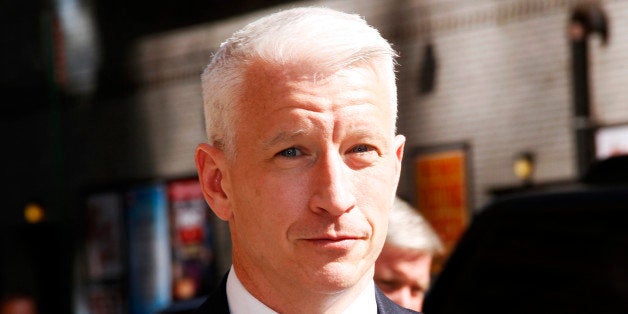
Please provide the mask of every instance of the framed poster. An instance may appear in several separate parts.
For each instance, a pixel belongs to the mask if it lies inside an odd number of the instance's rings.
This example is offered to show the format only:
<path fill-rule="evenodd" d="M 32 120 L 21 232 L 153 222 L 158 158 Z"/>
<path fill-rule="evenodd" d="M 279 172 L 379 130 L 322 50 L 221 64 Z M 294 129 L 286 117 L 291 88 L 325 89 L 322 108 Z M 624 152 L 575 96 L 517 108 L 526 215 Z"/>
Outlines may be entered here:
<path fill-rule="evenodd" d="M 179 301 L 194 298 L 209 294 L 216 283 L 214 280 L 217 276 L 214 263 L 215 257 L 213 242 L 212 216 L 208 214 L 211 210 L 205 201 L 198 178 L 184 179 L 170 181 L 167 186 L 168 191 L 171 241 L 172 251 L 172 271 L 173 301 Z"/>
<path fill-rule="evenodd" d="M 171 281 L 170 252 L 167 193 L 165 184 L 158 184 L 140 185 L 127 191 L 127 220 L 129 265 L 128 284 L 129 290 L 130 314 L 153 314 L 169 305 L 171 301 Z"/>
<path fill-rule="evenodd" d="M 446 252 L 440 256 L 435 257 L 432 268 L 433 273 L 438 274 L 449 255 L 468 226 L 470 218 L 470 202 L 469 148 L 465 143 L 431 147 L 418 147 L 412 150 L 410 158 L 416 201 L 416 207 L 419 211 L 431 225 L 442 241 Z"/>
<path fill-rule="evenodd" d="M 123 288 L 117 283 L 107 283 L 103 284 L 96 284 L 87 286 L 86 292 L 86 311 L 91 314 L 117 314 L 126 313 L 125 304 L 122 294 Z"/>
<path fill-rule="evenodd" d="M 123 199 L 122 195 L 116 192 L 103 192 L 89 195 L 86 200 L 86 214 L 85 245 L 87 264 L 88 279 L 94 281 L 109 279 L 119 279 L 123 272 L 123 239 L 124 235 L 123 216 Z"/>

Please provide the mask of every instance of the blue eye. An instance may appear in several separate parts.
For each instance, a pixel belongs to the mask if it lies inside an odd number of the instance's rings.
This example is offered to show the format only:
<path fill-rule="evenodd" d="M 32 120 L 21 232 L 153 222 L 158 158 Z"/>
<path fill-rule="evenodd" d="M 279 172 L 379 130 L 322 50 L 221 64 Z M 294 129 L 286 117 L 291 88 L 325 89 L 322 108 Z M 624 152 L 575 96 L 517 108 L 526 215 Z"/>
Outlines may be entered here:
<path fill-rule="evenodd" d="M 278 155 L 285 157 L 290 158 L 296 157 L 301 155 L 302 153 L 300 150 L 294 147 L 290 147 L 292 148 L 285 149 L 278 153 Z"/>
<path fill-rule="evenodd" d="M 351 150 L 351 152 L 358 153 L 363 153 L 368 152 L 374 150 L 374 149 L 372 146 L 364 144 L 354 146 Z"/>

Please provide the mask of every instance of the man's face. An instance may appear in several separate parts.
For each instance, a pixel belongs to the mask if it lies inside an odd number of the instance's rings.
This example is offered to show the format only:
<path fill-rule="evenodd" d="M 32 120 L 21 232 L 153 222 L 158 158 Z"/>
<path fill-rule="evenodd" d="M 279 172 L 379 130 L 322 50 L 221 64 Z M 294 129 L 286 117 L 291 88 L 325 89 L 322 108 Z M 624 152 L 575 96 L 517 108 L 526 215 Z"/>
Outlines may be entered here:
<path fill-rule="evenodd" d="M 430 268 L 432 260 L 432 254 L 425 252 L 418 252 L 406 249 L 397 248 L 389 245 L 385 245 L 375 264 L 375 274 L 374 278 L 377 285 L 388 297 L 396 303 L 404 307 L 417 311 L 421 311 L 425 294 L 430 282 Z"/>
<path fill-rule="evenodd" d="M 285 69 L 274 70 L 254 65 L 245 74 L 244 95 L 236 130 L 236 158 L 228 163 L 228 169 L 224 171 L 222 185 L 229 200 L 234 266 L 239 276 L 255 277 L 272 285 L 289 283 L 296 289 L 333 293 L 372 279 L 373 265 L 383 245 L 387 229 L 388 212 L 392 205 L 400 171 L 404 140 L 403 136 L 395 136 L 389 95 L 370 68 L 357 68 L 341 71 L 329 78 L 316 80 L 286 77 Z"/>

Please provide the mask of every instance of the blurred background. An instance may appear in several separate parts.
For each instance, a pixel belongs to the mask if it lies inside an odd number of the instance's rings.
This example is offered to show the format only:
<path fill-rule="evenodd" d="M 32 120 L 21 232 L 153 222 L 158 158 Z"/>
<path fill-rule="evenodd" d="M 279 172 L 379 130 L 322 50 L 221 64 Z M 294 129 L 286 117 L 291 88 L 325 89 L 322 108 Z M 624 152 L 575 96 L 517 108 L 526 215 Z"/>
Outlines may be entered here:
<path fill-rule="evenodd" d="M 198 191 L 193 155 L 196 144 L 205 140 L 199 75 L 222 40 L 253 19 L 290 6 L 323 5 L 364 16 L 398 50 L 399 132 L 408 138 L 399 195 L 413 203 L 431 221 L 450 252 L 475 216 L 498 197 L 570 187 L 581 183 L 592 163 L 628 153 L 628 40 L 628 1 L 531 0 L 342 0 L 322 1 L 250 0 L 123 1 L 69 0 L 0 1 L 0 89 L 5 110 L 0 116 L 3 152 L 2 175 L 5 183 L 0 214 L 0 292 L 33 294 L 43 313 L 154 313 L 204 296 L 229 265 L 229 239 L 224 225 L 211 216 Z M 444 267 L 443 260 L 436 262 L 436 273 Z"/>

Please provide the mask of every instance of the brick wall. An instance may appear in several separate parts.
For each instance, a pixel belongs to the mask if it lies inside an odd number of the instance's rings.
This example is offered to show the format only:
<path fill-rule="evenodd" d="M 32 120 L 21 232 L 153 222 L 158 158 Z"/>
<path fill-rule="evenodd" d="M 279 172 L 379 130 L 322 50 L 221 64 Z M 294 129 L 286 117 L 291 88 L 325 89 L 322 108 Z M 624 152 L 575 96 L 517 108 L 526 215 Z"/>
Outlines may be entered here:
<path fill-rule="evenodd" d="M 423 22 L 431 26 L 415 26 L 417 35 L 403 39 L 406 52 L 400 61 L 402 68 L 409 68 L 400 72 L 401 107 L 400 130 L 408 135 L 408 146 L 438 146 L 443 144 L 464 142 L 470 146 L 471 176 L 474 205 L 478 207 L 488 201 L 488 190 L 498 186 L 518 184 L 512 170 L 512 162 L 516 153 L 523 151 L 535 152 L 538 167 L 534 177 L 536 182 L 564 180 L 575 176 L 574 153 L 574 141 L 570 127 L 570 78 L 567 40 L 565 34 L 566 19 L 568 10 L 562 2 L 543 1 L 544 6 L 532 1 L 476 1 L 473 6 L 449 2 L 450 9 L 444 4 Z M 438 66 L 435 91 L 426 95 L 418 95 L 417 90 L 418 71 L 424 48 L 430 38 L 434 47 Z M 399 192 L 409 194 L 410 178 L 406 176 Z"/>
<path fill-rule="evenodd" d="M 575 147 L 572 127 L 570 53 L 566 31 L 567 20 L 574 1 L 561 0 L 495 1 L 484 0 L 468 1 L 409 1 L 342 0 L 338 1 L 301 1 L 300 5 L 323 5 L 362 15 L 392 41 L 401 55 L 398 79 L 400 108 L 399 131 L 407 136 L 407 148 L 437 146 L 455 143 L 467 143 L 470 148 L 473 206 L 478 208 L 490 200 L 488 190 L 494 187 L 517 184 L 517 180 L 512 171 L 512 160 L 519 151 L 530 151 L 535 154 L 538 167 L 534 177 L 535 183 L 576 179 Z M 149 37 L 139 41 L 134 56 L 137 78 L 145 87 L 136 97 L 133 107 L 143 112 L 145 148 L 152 158 L 151 166 L 139 172 L 156 176 L 170 176 L 194 172 L 192 154 L 195 144 L 205 139 L 202 123 L 200 87 L 198 78 L 213 49 L 232 32 L 258 16 L 279 9 L 273 8 L 263 12 Z M 621 35 L 628 26 L 628 2 L 608 1 L 604 3 L 611 22 L 611 41 L 605 48 L 593 39 L 591 49 L 594 112 L 598 122 L 604 124 L 628 122 L 628 89 L 623 88 L 628 78 L 628 42 L 621 42 Z M 427 94 L 418 93 L 419 70 L 427 43 L 433 44 L 437 63 L 435 90 Z M 403 195 L 412 195 L 411 178 L 404 173 L 399 191 Z"/>

